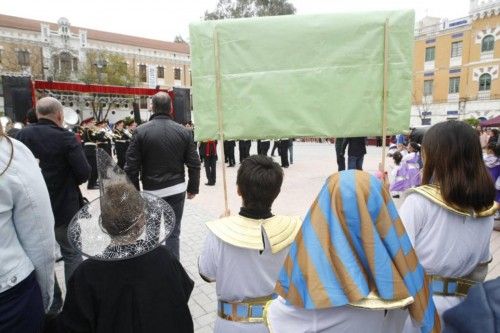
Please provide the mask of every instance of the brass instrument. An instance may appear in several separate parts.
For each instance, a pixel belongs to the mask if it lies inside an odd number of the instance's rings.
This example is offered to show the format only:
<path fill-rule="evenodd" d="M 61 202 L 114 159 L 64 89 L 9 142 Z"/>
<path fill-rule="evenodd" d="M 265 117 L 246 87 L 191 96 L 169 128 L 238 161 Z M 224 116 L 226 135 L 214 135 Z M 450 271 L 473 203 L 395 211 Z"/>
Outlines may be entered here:
<path fill-rule="evenodd" d="M 63 109 L 64 119 L 64 127 L 67 128 L 72 127 L 78 124 L 79 122 L 79 118 L 77 113 L 73 109 L 68 107 L 64 107 Z"/>

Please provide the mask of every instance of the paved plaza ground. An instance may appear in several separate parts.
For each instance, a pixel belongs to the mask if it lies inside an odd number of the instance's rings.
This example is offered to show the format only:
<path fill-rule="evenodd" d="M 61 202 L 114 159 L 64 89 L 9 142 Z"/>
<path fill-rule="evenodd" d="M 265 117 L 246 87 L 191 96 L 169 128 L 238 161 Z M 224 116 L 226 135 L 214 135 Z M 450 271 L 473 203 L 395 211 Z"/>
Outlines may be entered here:
<path fill-rule="evenodd" d="M 199 195 L 195 199 L 186 201 L 181 234 L 181 262 L 196 284 L 189 303 L 194 322 L 196 333 L 204 333 L 213 332 L 213 325 L 215 318 L 216 304 L 215 285 L 204 282 L 199 276 L 197 270 L 197 259 L 202 249 L 204 239 L 207 231 L 204 222 L 211 220 L 220 216 L 224 209 L 224 202 L 222 180 L 222 174 L 219 160 L 217 172 L 217 184 L 213 188 L 203 185 L 206 181 L 205 173 L 203 168 Z M 285 178 L 281 193 L 276 201 L 273 209 L 273 213 L 304 216 L 309 206 L 312 202 L 328 176 L 337 170 L 334 144 L 325 143 L 296 143 L 294 145 L 294 163 L 285 172 Z M 228 190 L 230 207 L 232 214 L 237 214 L 240 206 L 240 200 L 236 193 L 236 168 L 227 168 Z M 493 232 L 491 246 L 493 257 L 488 279 L 494 278 L 500 275 L 500 232 Z M 368 152 L 365 158 L 364 169 L 369 172 L 375 172 L 381 159 L 381 148 L 368 147 Z M 98 197 L 98 190 L 90 191 L 84 190 L 84 194 L 87 198 L 92 199 Z M 58 263 L 57 269 L 60 281 L 62 281 L 62 263 Z M 252 142 L 251 154 L 256 154 L 256 143 Z M 279 157 L 274 158 L 279 162 Z M 236 148 L 236 159 L 238 159 Z"/>

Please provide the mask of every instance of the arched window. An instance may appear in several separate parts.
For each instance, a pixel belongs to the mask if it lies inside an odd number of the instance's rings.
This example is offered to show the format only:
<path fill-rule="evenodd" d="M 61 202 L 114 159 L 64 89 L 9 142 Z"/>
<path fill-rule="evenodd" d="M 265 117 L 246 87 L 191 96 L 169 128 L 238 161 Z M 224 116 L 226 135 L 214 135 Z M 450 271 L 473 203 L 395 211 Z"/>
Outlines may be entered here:
<path fill-rule="evenodd" d="M 491 75 L 487 73 L 485 73 L 481 75 L 479 79 L 479 91 L 489 91 L 491 87 Z"/>
<path fill-rule="evenodd" d="M 483 38 L 482 43 L 481 52 L 485 52 L 492 51 L 494 50 L 495 42 L 495 37 L 491 35 L 488 35 Z"/>

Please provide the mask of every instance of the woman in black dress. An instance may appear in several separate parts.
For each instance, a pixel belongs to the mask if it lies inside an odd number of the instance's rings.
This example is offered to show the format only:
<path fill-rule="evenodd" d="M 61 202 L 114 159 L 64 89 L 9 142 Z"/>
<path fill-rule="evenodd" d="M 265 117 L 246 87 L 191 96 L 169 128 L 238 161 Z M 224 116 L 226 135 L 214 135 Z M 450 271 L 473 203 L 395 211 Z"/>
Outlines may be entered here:
<path fill-rule="evenodd" d="M 164 246 L 160 246 L 174 228 L 175 220 L 173 210 L 165 201 L 152 195 L 137 191 L 108 155 L 99 149 L 97 156 L 101 186 L 101 197 L 88 204 L 75 216 L 69 227 L 68 236 L 73 246 L 89 258 L 80 265 L 69 280 L 65 305 L 59 316 L 51 323 L 49 330 L 60 332 L 124 333 L 193 332 L 193 324 L 188 305 L 188 301 L 194 284 L 178 261 Z"/>

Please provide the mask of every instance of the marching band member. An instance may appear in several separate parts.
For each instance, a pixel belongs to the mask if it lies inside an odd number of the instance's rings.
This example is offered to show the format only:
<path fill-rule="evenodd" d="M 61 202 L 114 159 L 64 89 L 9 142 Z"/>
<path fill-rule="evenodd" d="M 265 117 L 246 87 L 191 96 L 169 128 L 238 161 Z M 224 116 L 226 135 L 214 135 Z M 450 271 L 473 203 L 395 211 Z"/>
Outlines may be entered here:
<path fill-rule="evenodd" d="M 97 128 L 98 126 L 97 141 L 97 146 L 105 151 L 111 156 L 112 156 L 111 149 L 111 141 L 113 137 L 113 136 L 110 132 L 107 120 L 102 120 L 96 123 Z"/>
<path fill-rule="evenodd" d="M 97 133 L 95 118 L 92 117 L 85 119 L 81 122 L 82 133 L 81 137 L 86 158 L 91 167 L 91 174 L 87 184 L 87 189 L 98 189 L 97 180 L 97 163 L 96 161 Z"/>
<path fill-rule="evenodd" d="M 114 125 L 114 130 L 113 132 L 116 154 L 118 162 L 117 163 L 120 168 L 124 168 L 125 163 L 126 159 L 126 153 L 128 146 L 130 142 L 131 135 L 124 130 L 124 121 L 119 119 Z"/>

